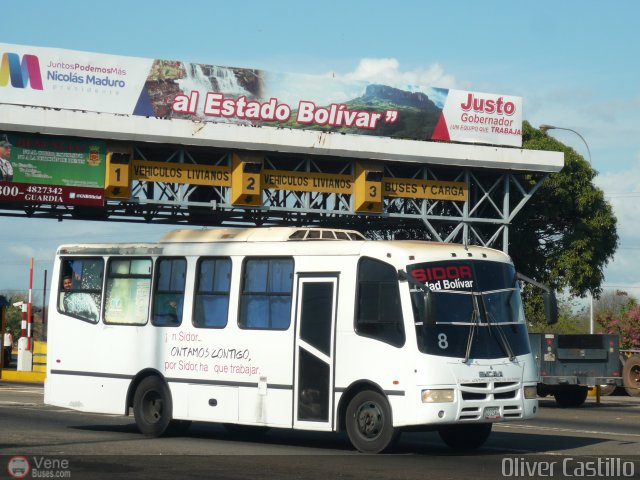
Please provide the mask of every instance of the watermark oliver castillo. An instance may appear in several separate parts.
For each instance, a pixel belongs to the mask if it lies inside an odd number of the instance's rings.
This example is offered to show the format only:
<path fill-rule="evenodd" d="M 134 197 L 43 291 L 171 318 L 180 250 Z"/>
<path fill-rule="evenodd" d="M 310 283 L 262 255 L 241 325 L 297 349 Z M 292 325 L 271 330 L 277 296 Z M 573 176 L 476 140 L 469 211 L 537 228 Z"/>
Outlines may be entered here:
<path fill-rule="evenodd" d="M 551 460 L 542 459 L 536 456 L 531 459 L 523 457 L 504 457 L 502 461 L 501 468 L 502 476 L 512 478 L 552 478 L 556 476 L 560 478 L 565 477 L 590 478 L 625 478 L 634 476 L 636 467 L 635 462 L 616 457 L 583 457 L 579 458 L 569 457 L 561 457 Z"/>

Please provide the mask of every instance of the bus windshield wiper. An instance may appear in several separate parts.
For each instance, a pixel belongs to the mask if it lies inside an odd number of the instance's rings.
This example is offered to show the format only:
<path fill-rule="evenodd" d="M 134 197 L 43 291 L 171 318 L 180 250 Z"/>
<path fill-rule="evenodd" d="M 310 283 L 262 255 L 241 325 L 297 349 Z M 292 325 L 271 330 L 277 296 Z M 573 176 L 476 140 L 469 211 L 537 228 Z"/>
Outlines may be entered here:
<path fill-rule="evenodd" d="M 467 363 L 470 357 L 472 346 L 476 330 L 478 328 L 479 318 L 479 308 L 477 302 L 476 295 L 472 295 L 473 312 L 471 318 L 471 324 L 465 352 L 465 356 L 462 363 Z"/>
<path fill-rule="evenodd" d="M 489 311 L 486 306 L 484 295 L 481 294 L 482 299 L 483 309 L 485 313 L 487 325 L 490 330 L 496 332 L 496 336 L 504 352 L 509 358 L 510 361 L 514 361 L 515 355 L 508 339 L 501 325 L 497 322 L 492 322 L 493 316 Z"/>

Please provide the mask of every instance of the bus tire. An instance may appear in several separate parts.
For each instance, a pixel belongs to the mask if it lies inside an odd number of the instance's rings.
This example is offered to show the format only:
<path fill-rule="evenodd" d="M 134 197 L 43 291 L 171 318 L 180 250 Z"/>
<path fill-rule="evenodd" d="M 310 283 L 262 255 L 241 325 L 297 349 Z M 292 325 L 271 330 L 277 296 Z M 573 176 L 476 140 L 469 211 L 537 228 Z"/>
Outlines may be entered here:
<path fill-rule="evenodd" d="M 143 379 L 138 386 L 135 392 L 134 399 L 134 415 L 137 426 L 140 432 L 147 436 L 156 437 L 163 435 L 167 431 L 172 419 L 172 402 L 170 393 L 166 383 L 156 376 L 150 376 Z"/>
<path fill-rule="evenodd" d="M 459 425 L 453 425 L 442 427 L 438 430 L 440 436 L 447 446 L 456 451 L 461 452 L 476 450 L 482 446 L 488 438 L 492 430 L 492 423 L 483 423 L 481 424 Z"/>
<path fill-rule="evenodd" d="M 588 393 L 588 387 L 576 385 L 569 386 L 564 386 L 555 390 L 554 395 L 557 404 L 562 408 L 572 408 L 581 406 L 586 400 Z"/>
<path fill-rule="evenodd" d="M 355 395 L 348 405 L 346 411 L 346 428 L 349 439 L 354 447 L 362 453 L 380 453 L 391 448 L 398 436 L 399 430 L 393 427 L 393 423 L 390 405 L 384 396 L 374 391 L 364 390 Z"/>
<path fill-rule="evenodd" d="M 635 355 L 625 359 L 623 370 L 623 378 L 625 389 L 628 395 L 634 397 L 640 397 L 640 356 Z"/>

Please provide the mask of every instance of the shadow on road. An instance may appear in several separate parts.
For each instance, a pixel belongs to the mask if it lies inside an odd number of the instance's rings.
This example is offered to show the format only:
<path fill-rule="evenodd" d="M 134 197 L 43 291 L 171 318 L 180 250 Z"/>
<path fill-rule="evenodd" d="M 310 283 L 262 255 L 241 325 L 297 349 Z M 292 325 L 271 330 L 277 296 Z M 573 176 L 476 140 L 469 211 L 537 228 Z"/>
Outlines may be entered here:
<path fill-rule="evenodd" d="M 174 438 L 178 436 L 196 440 L 211 440 L 236 443 L 238 452 L 241 453 L 243 443 L 258 444 L 269 446 L 296 447 L 348 452 L 355 452 L 345 432 L 333 433 L 298 431 L 273 428 L 266 432 L 246 433 L 241 434 L 228 432 L 222 425 L 200 422 L 194 422 L 186 434 L 170 436 Z M 536 433 L 499 431 L 499 427 L 494 429 L 486 444 L 472 455 L 494 455 L 499 454 L 510 455 L 522 453 L 533 453 L 542 454 L 550 452 L 561 452 L 606 442 L 606 439 L 589 436 L 577 436 Z M 393 453 L 398 454 L 459 456 L 461 454 L 448 448 L 441 440 L 437 432 L 403 432 Z M 68 428 L 86 431 L 115 432 L 142 436 L 138 431 L 134 423 L 119 425 L 92 425 L 72 426 Z"/>

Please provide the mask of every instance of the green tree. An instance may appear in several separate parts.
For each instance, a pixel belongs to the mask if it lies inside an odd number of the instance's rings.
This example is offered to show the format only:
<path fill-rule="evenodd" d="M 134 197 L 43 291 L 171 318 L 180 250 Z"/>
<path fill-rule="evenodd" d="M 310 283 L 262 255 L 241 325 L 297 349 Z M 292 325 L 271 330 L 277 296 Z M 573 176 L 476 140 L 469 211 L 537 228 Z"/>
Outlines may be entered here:
<path fill-rule="evenodd" d="M 574 334 L 583 333 L 589 329 L 588 317 L 584 315 L 584 310 L 578 310 L 576 305 L 570 298 L 558 297 L 558 322 L 553 325 L 548 325 L 544 316 L 544 309 L 542 297 L 537 288 L 525 287 L 523 294 L 523 301 L 525 312 L 525 316 L 528 322 L 530 332 L 539 333 Z"/>
<path fill-rule="evenodd" d="M 600 294 L 604 268 L 612 258 L 618 245 L 617 222 L 610 204 L 605 200 L 604 192 L 592 183 L 596 173 L 587 161 L 574 150 L 524 122 L 523 127 L 523 149 L 562 151 L 565 156 L 565 165 L 561 172 L 550 174 L 523 209 L 515 218 L 510 228 L 510 253 L 518 270 L 534 279 L 558 289 L 565 289 L 574 295 L 583 296 L 590 290 L 596 297 Z"/>
<path fill-rule="evenodd" d="M 597 322 L 605 333 L 620 335 L 620 344 L 621 348 L 630 349 L 636 349 L 640 348 L 640 306 L 634 297 L 630 297 L 623 291 L 623 295 L 617 293 L 615 298 L 616 302 L 609 302 L 612 304 L 606 308 L 602 308 L 597 312 L 596 319 Z M 613 293 L 608 296 L 613 296 Z"/>
<path fill-rule="evenodd" d="M 6 308 L 5 315 L 6 327 L 10 328 L 14 339 L 20 338 L 22 317 L 22 311 L 20 307 L 14 307 L 12 303 L 23 302 L 27 302 L 27 296 L 22 294 L 14 294 L 13 296 L 5 295 L 9 304 Z"/>

